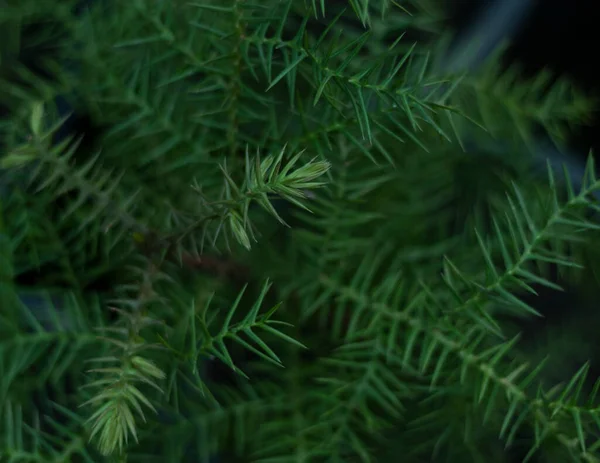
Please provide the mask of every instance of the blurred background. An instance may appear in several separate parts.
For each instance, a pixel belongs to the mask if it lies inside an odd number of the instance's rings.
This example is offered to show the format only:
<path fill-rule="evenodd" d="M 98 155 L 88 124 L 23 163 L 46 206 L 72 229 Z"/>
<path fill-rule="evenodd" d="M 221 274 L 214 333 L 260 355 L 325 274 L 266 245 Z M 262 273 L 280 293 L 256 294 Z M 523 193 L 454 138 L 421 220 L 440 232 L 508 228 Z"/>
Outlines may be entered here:
<path fill-rule="evenodd" d="M 489 41 L 483 48 L 488 51 L 503 40 L 509 40 L 509 48 L 505 57 L 507 64 L 518 62 L 527 74 L 532 75 L 545 68 L 568 77 L 579 86 L 593 95 L 599 95 L 600 81 L 596 59 L 600 37 L 598 33 L 599 15 L 596 2 L 584 0 L 445 0 L 448 13 L 453 26 L 467 42 L 477 40 Z M 593 123 L 574 134 L 571 142 L 572 154 L 585 159 L 590 148 L 598 151 L 600 137 L 597 116 Z"/>

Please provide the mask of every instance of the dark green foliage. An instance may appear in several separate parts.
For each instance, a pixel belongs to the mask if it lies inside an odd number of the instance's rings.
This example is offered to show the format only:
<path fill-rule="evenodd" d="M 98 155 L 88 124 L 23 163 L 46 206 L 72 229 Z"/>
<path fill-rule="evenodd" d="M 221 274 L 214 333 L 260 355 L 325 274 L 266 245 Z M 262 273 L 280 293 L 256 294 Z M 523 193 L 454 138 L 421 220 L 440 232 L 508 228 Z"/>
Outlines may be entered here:
<path fill-rule="evenodd" d="M 566 82 L 544 74 L 525 82 L 514 69 L 503 70 L 498 57 L 476 75 L 450 75 L 438 70 L 447 35 L 436 2 L 254 0 L 99 1 L 87 4 L 0 0 L 0 147 L 0 462 L 124 461 L 156 462 L 207 461 L 217 455 L 224 461 L 300 462 L 409 461 L 494 461 L 594 462 L 600 459 L 597 364 L 583 362 L 596 351 L 565 347 L 574 337 L 553 335 L 547 347 L 517 334 L 546 313 L 536 303 L 539 292 L 597 288 L 598 180 L 591 155 L 582 180 L 550 169 L 542 176 L 532 167 L 530 149 L 536 132 L 544 129 L 558 144 L 591 113 L 593 103 Z M 95 130 L 78 133 L 76 120 L 63 112 L 65 102 Z M 575 336 L 595 332 L 572 323 Z M 502 142 L 499 157 L 490 141 Z"/>

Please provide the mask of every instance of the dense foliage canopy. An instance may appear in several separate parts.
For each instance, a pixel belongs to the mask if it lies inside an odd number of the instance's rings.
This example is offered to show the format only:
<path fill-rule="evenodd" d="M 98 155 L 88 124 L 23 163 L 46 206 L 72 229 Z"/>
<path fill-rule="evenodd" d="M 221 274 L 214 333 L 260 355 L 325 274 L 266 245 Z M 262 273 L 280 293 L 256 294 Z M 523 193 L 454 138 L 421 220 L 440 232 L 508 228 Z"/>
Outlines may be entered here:
<path fill-rule="evenodd" d="M 435 1 L 181 0 L 75 1 L 1 0 L 0 7 L 0 413 L 0 462 L 190 461 L 337 462 L 370 461 L 419 462 L 600 461 L 599 383 L 586 359 L 593 354 L 595 314 L 536 351 L 530 336 L 518 336 L 532 320 L 545 315 L 536 304 L 536 293 L 596 286 L 599 181 L 591 156 L 583 176 L 554 167 L 538 170 L 532 151 L 537 135 L 546 134 L 558 145 L 593 111 L 593 102 L 566 81 L 544 72 L 527 78 L 496 55 L 475 72 L 461 74 L 443 65 L 449 41 L 443 14 Z"/>

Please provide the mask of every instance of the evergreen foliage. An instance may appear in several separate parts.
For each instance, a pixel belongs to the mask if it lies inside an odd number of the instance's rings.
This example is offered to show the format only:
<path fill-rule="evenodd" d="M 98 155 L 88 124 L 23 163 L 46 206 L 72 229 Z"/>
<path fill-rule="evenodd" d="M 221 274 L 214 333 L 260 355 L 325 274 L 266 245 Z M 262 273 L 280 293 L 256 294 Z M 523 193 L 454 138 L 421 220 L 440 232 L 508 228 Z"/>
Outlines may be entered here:
<path fill-rule="evenodd" d="M 593 101 L 565 81 L 544 73 L 525 80 L 516 68 L 504 69 L 498 55 L 477 74 L 447 74 L 439 64 L 448 40 L 442 12 L 435 1 L 209 0 L 58 2 L 34 0 L 1 0 L 0 13 L 0 462 L 194 461 L 327 462 L 381 461 L 432 462 L 494 461 L 600 462 L 600 408 L 593 362 L 560 369 L 560 359 L 541 360 L 528 350 L 517 333 L 524 321 L 544 317 L 531 295 L 595 284 L 600 182 L 591 155 L 583 178 L 574 181 L 568 171 L 539 173 L 529 150 L 535 134 L 545 130 L 558 145 L 593 112 Z M 79 133 L 76 115 L 87 114 L 97 133 Z M 502 156 L 494 155 L 492 141 L 504 142 Z"/>

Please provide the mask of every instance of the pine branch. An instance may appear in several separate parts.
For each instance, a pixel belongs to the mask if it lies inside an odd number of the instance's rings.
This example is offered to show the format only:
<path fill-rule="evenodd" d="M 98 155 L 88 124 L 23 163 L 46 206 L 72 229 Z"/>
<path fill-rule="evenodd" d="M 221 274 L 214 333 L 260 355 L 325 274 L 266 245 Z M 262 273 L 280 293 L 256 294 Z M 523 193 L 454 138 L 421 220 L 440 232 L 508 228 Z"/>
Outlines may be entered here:
<path fill-rule="evenodd" d="M 272 384 L 267 381 L 262 381 L 256 384 L 244 383 L 241 387 L 233 388 L 221 386 L 215 390 L 217 403 L 199 400 L 190 401 L 188 410 L 164 410 L 167 412 L 171 411 L 175 418 L 172 424 L 160 424 L 160 430 L 167 438 L 158 442 L 160 447 L 166 446 L 176 454 L 180 451 L 190 451 L 189 442 L 199 449 L 193 453 L 200 460 L 213 457 L 224 444 L 232 450 L 236 450 L 241 454 L 256 442 L 256 437 L 267 431 L 270 419 L 287 416 L 291 408 L 295 405 L 289 394 L 278 385 Z M 151 455 L 142 453 L 132 452 L 131 456 L 146 460 Z M 148 446 L 158 443 L 150 436 L 142 443 Z M 255 426 L 256 423 L 263 423 L 260 427 Z M 195 446 L 199 442 L 203 443 L 199 446 Z"/>
<path fill-rule="evenodd" d="M 343 110 L 351 108 L 360 129 L 362 139 L 370 144 L 374 143 L 374 128 L 370 124 L 372 111 L 382 111 L 391 110 L 402 115 L 402 119 L 407 118 L 412 129 L 407 128 L 403 122 L 391 117 L 392 126 L 416 140 L 414 133 L 421 129 L 419 120 L 430 126 L 443 137 L 450 139 L 433 117 L 437 109 L 445 111 L 452 108 L 430 106 L 428 99 L 420 96 L 426 90 L 429 95 L 435 95 L 437 88 L 441 88 L 445 81 L 437 78 L 428 81 L 425 77 L 428 62 L 424 60 L 420 69 L 408 71 L 403 75 L 400 71 L 411 64 L 412 49 L 399 57 L 393 49 L 401 37 L 381 56 L 371 66 L 361 66 L 357 73 L 350 75 L 344 74 L 346 69 L 357 57 L 369 39 L 370 33 L 366 32 L 354 41 L 337 47 L 324 56 L 320 55 L 320 44 L 328 38 L 328 34 L 340 17 L 331 22 L 312 47 L 305 46 L 305 22 L 292 40 L 282 40 L 283 25 L 286 21 L 287 11 L 276 26 L 277 34 L 272 37 L 266 37 L 266 28 L 259 29 L 247 38 L 258 50 L 258 58 L 269 82 L 268 91 L 285 78 L 293 101 L 294 84 L 301 69 L 301 64 L 305 61 L 311 61 L 314 79 L 311 83 L 315 91 L 312 104 L 316 106 L 322 96 L 344 119 Z M 288 65 L 276 76 L 272 78 L 273 51 L 275 47 L 283 54 Z M 341 97 L 345 97 L 348 104 L 342 103 Z M 393 59 L 392 66 L 385 64 Z M 353 140 L 360 146 L 359 140 Z M 335 128 L 341 128 L 338 123 Z"/>
<path fill-rule="evenodd" d="M 48 416 L 42 417 L 36 414 L 31 422 L 25 422 L 22 407 L 7 401 L 2 408 L 3 420 L 6 424 L 2 436 L 5 438 L 0 441 L 0 458 L 15 462 L 35 462 L 60 463 L 76 458 L 89 463 L 96 461 L 96 455 L 89 451 L 86 447 L 85 433 L 83 429 L 83 420 L 71 411 L 56 403 L 52 403 L 52 408 L 59 413 L 61 421 L 57 421 Z M 42 424 L 48 425 L 50 432 L 42 430 Z"/>
<path fill-rule="evenodd" d="M 320 15 L 324 17 L 330 14 L 330 11 L 344 7 L 352 11 L 361 22 L 364 27 L 369 27 L 374 23 L 379 15 L 382 18 L 391 16 L 394 13 L 401 13 L 410 16 L 411 14 L 407 7 L 393 0 L 351 0 L 336 2 L 332 2 L 328 5 L 325 0 L 311 0 L 312 10 L 313 14 L 317 17 Z M 416 5 L 417 7 L 418 2 L 402 2 Z"/>
<path fill-rule="evenodd" d="M 56 383 L 86 355 L 90 347 L 98 344 L 98 340 L 91 332 L 90 327 L 85 325 L 73 326 L 67 326 L 63 320 L 69 320 L 72 313 L 81 310 L 81 306 L 68 302 L 70 306 L 63 312 L 58 311 L 49 301 L 48 306 L 43 309 L 50 313 L 45 315 L 54 319 L 53 326 L 44 326 L 37 318 L 41 315 L 32 313 L 30 308 L 23 303 L 7 308 L 7 314 L 2 317 L 5 335 L 12 328 L 18 334 L 11 336 L 6 335 L 0 343 L 0 361 L 3 365 L 4 375 L 2 381 L 1 396 L 5 398 L 29 369 L 35 368 L 37 372 L 35 381 L 39 385 L 50 383 Z M 20 312 L 20 319 L 11 319 L 8 314 L 15 314 Z M 21 331 L 28 329 L 29 333 Z"/>
<path fill-rule="evenodd" d="M 93 201 L 94 207 L 87 216 L 87 219 L 81 222 L 78 232 L 99 216 L 109 217 L 109 221 L 116 221 L 128 230 L 138 230 L 142 228 L 129 212 L 135 197 L 131 197 L 127 200 L 116 200 L 114 196 L 119 184 L 119 177 L 115 182 L 113 172 L 102 171 L 97 165 L 98 155 L 82 166 L 74 166 L 72 161 L 80 141 L 71 136 L 53 147 L 51 142 L 53 137 L 64 122 L 65 117 L 46 130 L 43 126 L 44 120 L 44 107 L 38 103 L 32 107 L 30 120 L 31 136 L 28 141 L 2 157 L 0 167 L 7 169 L 30 168 L 29 183 L 36 186 L 35 192 L 39 193 L 50 188 L 55 198 L 70 192 L 78 193 L 78 197 L 62 215 L 61 220 L 65 219 L 89 202 Z"/>
<path fill-rule="evenodd" d="M 184 175 L 193 166 L 206 171 L 214 167 L 209 152 L 224 146 L 220 142 L 214 149 L 205 145 L 205 130 L 195 124 L 192 131 L 182 126 L 181 115 L 190 108 L 185 89 L 176 90 L 170 86 L 176 81 L 165 82 L 166 76 L 172 80 L 172 73 L 165 73 L 165 59 L 172 55 L 171 51 L 152 59 L 147 54 L 141 53 L 139 59 L 132 64 L 128 55 L 121 51 L 155 42 L 163 42 L 197 66 L 201 66 L 201 59 L 196 56 L 190 47 L 177 41 L 176 35 L 140 2 L 134 2 L 134 12 L 146 20 L 141 24 L 151 24 L 158 32 L 149 37 L 138 37 L 114 43 L 106 50 L 97 43 L 99 39 L 94 34 L 122 37 L 123 26 L 118 21 L 133 23 L 131 16 L 124 14 L 113 22 L 91 21 L 87 26 L 92 36 L 87 38 L 90 43 L 86 51 L 86 64 L 103 76 L 101 80 L 88 83 L 91 87 L 87 97 L 92 99 L 93 106 L 107 109 L 108 117 L 102 114 L 102 121 L 114 125 L 108 134 L 109 140 L 120 140 L 113 148 L 123 150 L 131 149 L 131 144 L 139 147 L 140 143 L 146 145 L 144 157 L 138 158 L 139 166 L 145 177 L 150 179 L 163 178 L 167 175 Z M 127 143 L 123 143 L 123 133 L 134 134 Z M 134 16 L 133 24 L 140 26 L 139 17 Z M 120 61 L 114 57 L 123 56 L 125 61 Z M 194 68 L 194 73 L 201 70 Z M 127 110 L 123 115 L 122 108 Z"/>
<path fill-rule="evenodd" d="M 126 301 L 133 309 L 131 314 L 115 308 L 127 322 L 126 328 L 106 328 L 102 331 L 119 335 L 124 339 L 104 338 L 117 348 L 117 353 L 109 356 L 99 357 L 90 360 L 96 363 L 108 363 L 108 367 L 94 368 L 88 372 L 100 374 L 100 379 L 90 382 L 85 386 L 99 389 L 99 392 L 80 406 L 92 406 L 95 410 L 86 423 L 91 423 L 90 440 L 97 436 L 99 450 L 104 455 L 116 454 L 124 458 L 130 435 L 137 441 L 137 427 L 132 409 L 136 411 L 143 421 L 147 421 L 142 409 L 142 404 L 156 413 L 154 406 L 137 386 L 139 384 L 150 386 L 163 393 L 156 381 L 165 378 L 164 372 L 151 361 L 143 357 L 143 352 L 155 346 L 145 342 L 141 335 L 142 329 L 157 322 L 146 315 L 147 305 L 155 298 L 152 286 L 160 276 L 152 263 L 148 269 L 143 271 L 138 296 L 134 301 Z"/>
<path fill-rule="evenodd" d="M 486 415 L 498 408 L 497 397 L 504 397 L 508 402 L 508 411 L 505 415 L 500 436 L 507 439 L 507 446 L 511 443 L 526 417 L 531 417 L 544 431 L 531 448 L 530 457 L 548 436 L 556 436 L 563 445 L 572 447 L 571 440 L 561 433 L 561 425 L 573 423 L 571 415 L 567 411 L 557 418 L 557 413 L 553 410 L 562 410 L 562 402 L 567 396 L 572 387 L 568 387 L 561 401 L 549 406 L 543 395 L 536 397 L 529 396 L 526 389 L 539 374 L 543 365 L 539 365 L 525 376 L 529 365 L 521 364 L 501 373 L 498 369 L 513 347 L 517 338 L 505 343 L 499 344 L 479 353 L 474 353 L 486 336 L 485 329 L 474 327 L 470 332 L 460 335 L 454 330 L 448 331 L 443 322 L 427 324 L 423 323 L 424 316 L 417 314 L 411 315 L 417 309 L 400 311 L 383 303 L 367 300 L 364 295 L 358 294 L 350 288 L 339 288 L 340 293 L 362 307 L 366 307 L 384 319 L 383 326 L 397 321 L 409 329 L 401 339 L 397 328 L 391 329 L 387 343 L 394 352 L 402 344 L 403 362 L 414 365 L 420 375 L 429 375 L 432 387 L 436 386 L 443 376 L 443 371 L 452 371 L 452 367 L 446 367 L 450 354 L 460 361 L 460 372 L 461 384 L 467 381 L 469 371 L 476 371 L 481 378 L 477 385 L 475 396 L 478 402 L 486 404 Z M 589 413 L 593 415 L 598 413 L 596 407 L 575 413 L 576 417 Z M 419 357 L 412 360 L 415 344 L 420 339 Z M 581 454 L 584 459 L 590 457 L 584 446 Z M 572 384 L 579 380 L 581 385 L 581 373 L 572 379 Z M 377 333 L 381 325 L 371 323 Z M 581 427 L 580 421 L 576 418 L 575 427 Z"/>
<path fill-rule="evenodd" d="M 550 416 L 550 412 L 542 400 L 529 398 L 525 389 L 538 376 L 541 365 L 520 381 L 516 381 L 527 369 L 527 365 L 518 365 L 505 374 L 498 374 L 496 367 L 512 348 L 517 339 L 494 346 L 480 354 L 472 353 L 486 336 L 486 332 L 494 321 L 488 314 L 473 317 L 477 323 L 470 333 L 462 334 L 446 325 L 448 318 L 440 319 L 438 314 L 448 313 L 443 305 L 439 305 L 428 290 L 410 306 L 401 312 L 378 300 L 383 294 L 387 300 L 393 292 L 383 288 L 395 280 L 386 281 L 382 287 L 373 292 L 371 297 L 366 296 L 370 283 L 369 277 L 365 280 L 366 286 L 359 287 L 364 277 L 353 278 L 352 286 L 340 288 L 334 280 L 322 277 L 320 281 L 333 289 L 345 299 L 351 299 L 358 307 L 354 309 L 356 321 L 365 308 L 378 314 L 369 325 L 374 331 L 393 323 L 389 333 L 388 345 L 393 349 L 400 341 L 400 330 L 394 326 L 396 322 L 408 328 L 403 339 L 408 343 L 405 348 L 405 361 L 409 360 L 417 341 L 421 339 L 421 349 L 420 372 L 424 375 L 430 361 L 438 350 L 437 360 L 431 380 L 434 385 L 444 370 L 444 365 L 451 352 L 461 360 L 461 383 L 470 367 L 478 370 L 484 377 L 478 390 L 479 401 L 485 397 L 488 384 L 494 384 L 491 390 L 501 389 L 511 405 L 502 425 L 501 437 L 507 436 L 509 445 L 526 416 L 531 416 L 547 433 L 556 434 L 560 427 Z M 595 207 L 587 198 L 598 185 L 594 175 L 593 164 L 590 160 L 581 192 L 576 193 L 569 189 L 568 201 L 561 206 L 556 195 L 551 214 L 541 231 L 533 224 L 517 189 L 517 195 L 521 209 L 513 208 L 516 229 L 520 230 L 525 240 L 524 230 L 528 227 L 534 237 L 525 248 L 515 267 L 508 266 L 508 275 L 512 276 L 517 268 L 530 258 L 535 258 L 534 247 L 539 240 L 550 233 L 552 225 L 562 222 L 581 229 L 596 229 L 595 225 L 584 220 L 563 220 L 564 212 L 576 205 L 584 204 Z M 497 288 L 505 280 L 496 271 L 489 257 L 487 258 L 493 288 Z M 486 296 L 490 293 L 485 290 L 463 300 L 460 307 L 465 308 L 477 298 Z M 507 300 L 521 302 L 505 289 L 502 294 Z M 581 429 L 580 412 L 574 412 L 576 428 Z M 425 309 L 422 304 L 428 302 L 438 306 L 438 310 Z M 488 401 L 488 411 L 493 405 L 497 390 Z M 557 434 L 563 445 L 569 445 L 570 440 Z M 585 443 L 581 442 L 583 456 L 587 455 Z M 452 317 L 457 324 L 456 311 L 449 311 Z M 379 317 L 384 317 L 386 321 L 382 326 Z M 452 291 L 452 280 L 446 280 Z M 540 445 L 539 438 L 532 451 Z M 482 242 L 482 250 L 486 256 L 485 246 Z M 469 283 L 461 273 L 456 274 Z M 356 327 L 362 325 L 369 322 L 356 323 Z M 455 290 L 456 298 L 462 299 Z M 554 186 L 552 174 L 550 173 L 551 182 Z M 579 431 L 580 441 L 583 433 Z M 349 336 L 354 334 L 350 329 Z"/>
<path fill-rule="evenodd" d="M 390 426 L 391 422 L 399 419 L 403 410 L 402 400 L 409 400 L 412 394 L 409 385 L 403 382 L 396 374 L 403 369 L 402 360 L 396 357 L 386 356 L 380 338 L 370 341 L 348 343 L 338 349 L 334 356 L 324 360 L 324 366 L 335 373 L 319 379 L 326 387 L 323 399 L 326 403 L 326 409 L 316 427 L 323 433 L 330 433 L 328 439 L 324 441 L 324 448 L 339 461 L 349 458 L 348 452 L 356 456 L 362 461 L 373 461 L 371 451 L 365 440 L 365 436 L 373 436 L 377 441 L 377 436 Z M 383 418 L 375 411 L 381 408 L 386 411 L 387 417 Z"/>
<path fill-rule="evenodd" d="M 42 311 L 35 307 L 29 294 L 19 293 L 14 281 L 13 259 L 10 238 L 4 235 L 0 220 L 0 259 L 2 271 L 0 275 L 0 295 L 3 305 L 3 311 L 0 317 L 0 364 L 3 374 L 0 383 L 0 403 L 4 403 L 21 390 L 27 391 L 27 387 L 22 387 L 29 371 L 37 371 L 33 383 L 38 387 L 60 383 L 63 378 L 78 367 L 78 363 L 89 353 L 88 349 L 93 347 L 98 348 L 98 340 L 92 333 L 92 318 L 102 321 L 97 300 L 87 303 L 75 294 L 63 293 L 59 307 L 48 292 L 41 292 Z"/>
<path fill-rule="evenodd" d="M 590 119 L 595 103 L 594 99 L 575 88 L 563 77 L 556 78 L 549 70 L 542 71 L 530 79 L 522 78 L 519 67 L 512 67 L 505 71 L 500 68 L 498 59 L 493 58 L 478 75 L 467 77 L 461 80 L 455 93 L 449 100 L 469 114 L 480 119 L 487 130 L 496 137 L 514 134 L 529 145 L 535 132 L 536 125 L 543 128 L 557 144 L 564 142 L 570 127 L 585 124 Z"/>
<path fill-rule="evenodd" d="M 164 239 L 169 243 L 177 245 L 188 237 L 192 240 L 190 250 L 202 252 L 205 238 L 208 236 L 214 246 L 222 230 L 226 225 L 237 242 L 247 249 L 251 248 L 250 237 L 254 238 L 249 220 L 249 211 L 252 203 L 256 203 L 281 223 L 286 224 L 271 203 L 270 196 L 277 195 L 299 207 L 308 210 L 303 201 L 306 196 L 305 191 L 321 187 L 323 183 L 316 180 L 328 171 L 329 162 L 312 160 L 297 168 L 296 166 L 303 152 L 297 154 L 284 165 L 283 159 L 285 147 L 275 156 L 269 156 L 261 160 L 258 154 L 251 160 L 247 149 L 246 154 L 246 170 L 243 184 L 238 186 L 229 173 L 225 165 L 220 166 L 225 180 L 224 192 L 221 200 L 210 202 L 202 198 L 202 187 L 196 184 L 195 189 L 200 198 L 204 214 L 198 219 L 193 221 L 182 230 L 176 231 Z M 203 237 L 199 246 L 195 241 L 194 233 L 202 229 Z M 208 226 L 216 222 L 218 226 L 211 236 Z M 181 255 L 181 247 L 178 247 L 178 254 Z"/>
<path fill-rule="evenodd" d="M 233 322 L 247 287 L 240 291 L 228 311 L 218 332 L 214 333 L 213 326 L 216 320 L 210 315 L 215 311 L 209 311 L 212 300 L 212 296 L 208 298 L 205 305 L 198 313 L 194 302 L 189 309 L 188 322 L 173 332 L 170 337 L 174 339 L 173 344 L 165 343 L 167 347 L 188 363 L 195 377 L 199 376 L 197 366 L 201 357 L 214 356 L 238 374 L 246 376 L 240 368 L 235 365 L 226 343 L 232 341 L 261 358 L 265 361 L 279 367 L 283 366 L 279 357 L 263 340 L 256 332 L 273 336 L 301 348 L 305 347 L 300 343 L 276 328 L 277 325 L 286 325 L 285 323 L 270 319 L 279 308 L 280 304 L 275 305 L 265 313 L 258 315 L 265 297 L 271 285 L 267 280 L 263 286 L 260 294 L 246 315 L 239 321 Z"/>
<path fill-rule="evenodd" d="M 511 212 L 507 216 L 507 224 L 511 237 L 509 242 L 496 221 L 496 238 L 499 242 L 505 270 L 500 274 L 487 250 L 487 243 L 479 236 L 480 247 L 485 260 L 488 279 L 484 285 L 470 281 L 448 260 L 449 266 L 445 275 L 445 282 L 451 292 L 457 293 L 459 282 L 466 283 L 473 291 L 470 297 L 463 299 L 451 312 L 465 312 L 477 320 L 485 319 L 493 330 L 495 325 L 482 303 L 490 298 L 515 306 L 521 311 L 536 314 L 536 311 L 513 295 L 511 291 L 516 286 L 532 292 L 530 284 L 541 284 L 554 289 L 556 285 L 541 277 L 537 276 L 527 269 L 528 264 L 538 261 L 548 262 L 564 266 L 574 266 L 567 257 L 542 249 L 541 245 L 551 239 L 557 239 L 564 243 L 577 238 L 580 232 L 598 230 L 598 225 L 586 219 L 571 217 L 574 209 L 585 207 L 594 210 L 599 208 L 590 198 L 592 193 L 600 187 L 600 182 L 596 179 L 593 159 L 590 155 L 580 192 L 575 192 L 569 185 L 567 202 L 561 203 L 557 186 L 552 169 L 548 164 L 548 173 L 553 197 L 550 212 L 539 227 L 534 222 L 518 186 L 514 185 L 514 200 L 509 197 Z M 575 231 L 575 235 L 561 231 L 557 226 L 565 226 Z M 564 173 L 570 186 L 568 173 Z"/>
<path fill-rule="evenodd" d="M 293 359 L 287 363 L 287 373 L 283 376 L 285 381 L 281 386 L 287 395 L 284 404 L 260 430 L 254 441 L 268 443 L 268 445 L 257 445 L 253 442 L 251 454 L 255 461 L 263 463 L 278 462 L 307 463 L 315 459 L 326 458 L 331 455 L 331 450 L 328 445 L 323 445 L 324 434 L 319 426 L 315 427 L 313 423 L 321 418 L 321 404 L 324 398 L 320 392 L 313 390 L 314 374 L 319 370 L 303 365 L 296 349 Z"/>
<path fill-rule="evenodd" d="M 386 217 L 376 212 L 362 212 L 362 205 L 368 201 L 369 195 L 393 178 L 393 173 L 383 172 L 371 163 L 365 164 L 359 159 L 353 158 L 351 146 L 342 137 L 338 137 L 339 152 L 331 176 L 336 180 L 313 198 L 311 208 L 314 213 L 310 214 L 300 210 L 294 214 L 304 225 L 291 231 L 298 243 L 295 248 L 301 253 L 303 263 L 311 263 L 299 276 L 297 271 L 288 291 L 297 291 L 301 296 L 301 314 L 303 320 L 307 320 L 319 310 L 324 315 L 323 307 L 326 296 L 322 294 L 319 282 L 313 277 L 317 274 L 327 274 L 330 270 L 337 271 L 342 263 L 350 260 L 353 255 L 361 255 L 371 247 L 373 236 L 371 232 L 360 234 L 355 230 L 358 225 L 365 230 L 381 227 Z"/>

